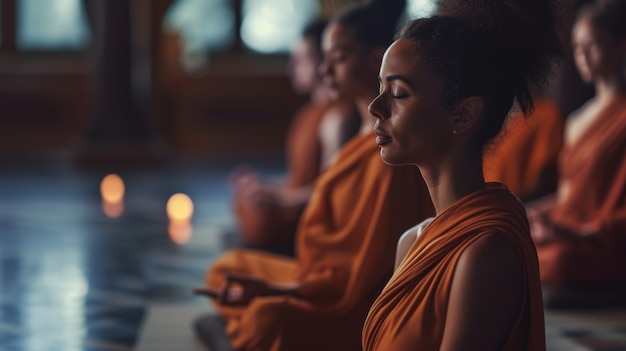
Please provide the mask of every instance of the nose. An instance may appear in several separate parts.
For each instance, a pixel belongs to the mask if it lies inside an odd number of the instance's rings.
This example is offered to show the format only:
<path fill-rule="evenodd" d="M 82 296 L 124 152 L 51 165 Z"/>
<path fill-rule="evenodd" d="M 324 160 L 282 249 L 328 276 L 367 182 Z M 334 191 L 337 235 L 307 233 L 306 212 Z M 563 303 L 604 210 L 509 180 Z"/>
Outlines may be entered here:
<path fill-rule="evenodd" d="M 371 102 L 368 106 L 368 110 L 371 115 L 376 118 L 383 120 L 389 118 L 389 113 L 385 103 L 384 102 L 384 97 L 382 93 L 376 96 Z"/>

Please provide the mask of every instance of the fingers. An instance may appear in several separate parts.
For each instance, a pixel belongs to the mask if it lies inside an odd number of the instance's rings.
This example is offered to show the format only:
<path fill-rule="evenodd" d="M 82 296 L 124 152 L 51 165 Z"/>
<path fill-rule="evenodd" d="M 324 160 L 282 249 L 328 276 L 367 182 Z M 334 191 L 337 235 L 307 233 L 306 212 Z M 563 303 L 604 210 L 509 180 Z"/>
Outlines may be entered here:
<path fill-rule="evenodd" d="M 253 299 L 258 296 L 262 296 L 267 284 L 264 280 L 258 278 L 245 275 L 235 274 L 228 274 L 225 278 L 225 283 L 220 293 L 220 303 L 227 305 L 246 305 Z"/>
<path fill-rule="evenodd" d="M 235 286 L 227 284 L 221 292 L 219 296 L 219 300 L 220 304 L 228 306 L 237 306 L 246 305 L 250 300 L 246 297 L 244 289 L 240 286 Z"/>
<path fill-rule="evenodd" d="M 197 287 L 193 289 L 193 293 L 196 295 L 204 295 L 213 298 L 218 298 L 220 294 L 216 290 L 204 287 Z"/>
<path fill-rule="evenodd" d="M 233 283 L 240 283 L 246 280 L 250 280 L 250 277 L 242 274 L 231 273 L 227 273 L 225 277 L 226 284 L 229 285 Z"/>

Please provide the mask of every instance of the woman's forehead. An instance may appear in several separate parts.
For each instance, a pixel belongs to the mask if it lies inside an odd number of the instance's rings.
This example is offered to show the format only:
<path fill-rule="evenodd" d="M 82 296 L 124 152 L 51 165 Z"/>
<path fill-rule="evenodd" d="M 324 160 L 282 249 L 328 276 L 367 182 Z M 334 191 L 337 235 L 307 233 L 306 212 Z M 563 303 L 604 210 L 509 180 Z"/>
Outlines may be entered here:
<path fill-rule="evenodd" d="M 337 23 L 331 23 L 324 32 L 323 37 L 323 45 L 326 49 L 330 46 L 354 47 L 358 46 L 358 42 L 356 38 L 355 31 L 353 28 Z"/>
<path fill-rule="evenodd" d="M 414 43 L 410 40 L 402 38 L 397 40 L 387 49 L 383 58 L 383 64 L 407 71 L 415 70 L 422 62 L 422 58 L 420 54 L 416 49 Z"/>

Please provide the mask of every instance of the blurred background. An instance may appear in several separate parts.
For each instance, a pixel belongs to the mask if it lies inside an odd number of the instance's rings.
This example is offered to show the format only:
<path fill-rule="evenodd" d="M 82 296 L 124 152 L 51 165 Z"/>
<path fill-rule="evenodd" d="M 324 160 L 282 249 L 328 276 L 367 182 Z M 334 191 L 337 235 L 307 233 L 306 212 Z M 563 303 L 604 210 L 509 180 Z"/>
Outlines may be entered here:
<path fill-rule="evenodd" d="M 0 0 L 0 156 L 30 153 L 69 153 L 80 160 L 111 159 L 198 155 L 219 155 L 240 153 L 281 151 L 288 120 L 306 98 L 293 93 L 286 72 L 287 55 L 306 24 L 319 17 L 328 17 L 351 0 L 143 0 L 121 1 L 84 0 Z M 408 0 L 405 17 L 412 18 L 432 13 L 437 5 L 435 0 Z M 561 101 L 567 111 L 580 100 L 567 93 L 571 101 Z M 571 15 L 571 9 L 564 9 L 564 19 Z"/>
<path fill-rule="evenodd" d="M 0 5 L 0 155 L 68 152 L 82 161 L 153 156 L 207 155 L 280 151 L 289 118 L 307 97 L 295 95 L 289 83 L 285 68 L 288 53 L 306 24 L 319 17 L 328 17 L 350 0 L 142 0 L 120 1 L 82 0 L 1 0 Z M 434 10 L 434 0 L 412 0 L 407 8 L 407 16 L 426 15 Z M 116 154 L 120 147 L 126 151 Z"/>
<path fill-rule="evenodd" d="M 292 115 L 308 98 L 293 92 L 286 70 L 288 54 L 304 27 L 315 18 L 328 18 L 351 0 L 0 0 L 0 350 L 131 350 L 137 345 L 148 308 L 156 303 L 185 303 L 205 309 L 207 300 L 190 295 L 193 287 L 203 284 L 204 269 L 226 246 L 222 234 L 232 226 L 228 175 L 237 164 L 249 163 L 269 177 L 283 173 L 284 137 Z M 571 64 L 567 63 L 551 84 L 550 94 L 567 114 L 584 102 L 592 92 L 582 84 Z M 429 15 L 437 9 L 435 0 L 407 0 L 406 19 Z M 576 4 L 565 1 L 560 13 L 565 34 Z M 177 193 L 181 202 L 168 204 Z"/>

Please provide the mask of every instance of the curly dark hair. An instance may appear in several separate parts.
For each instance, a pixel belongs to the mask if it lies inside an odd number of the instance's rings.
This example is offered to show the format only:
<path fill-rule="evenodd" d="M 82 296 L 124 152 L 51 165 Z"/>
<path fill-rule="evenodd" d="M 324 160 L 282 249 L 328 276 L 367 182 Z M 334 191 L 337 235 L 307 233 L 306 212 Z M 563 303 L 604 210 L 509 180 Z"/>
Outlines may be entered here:
<path fill-rule="evenodd" d="M 386 0 L 386 2 L 376 0 L 363 3 L 353 3 L 345 7 L 330 20 L 331 23 L 337 23 L 343 26 L 353 28 L 355 32 L 355 39 L 360 43 L 369 48 L 378 47 L 388 47 L 393 41 L 394 36 L 398 28 L 398 23 L 404 10 L 406 2 L 405 0 Z"/>
<path fill-rule="evenodd" d="M 450 109 L 461 99 L 476 95 L 483 99 L 485 120 L 482 126 L 479 141 L 483 147 L 499 133 L 515 101 L 526 116 L 534 110 L 531 91 L 533 85 L 540 87 L 546 83 L 555 62 L 554 58 L 562 55 L 563 50 L 553 25 L 551 9 L 545 0 L 522 0 L 515 6 L 499 1 L 464 1 L 440 4 L 439 16 L 411 21 L 399 34 L 397 38 L 405 38 L 414 42 L 417 51 L 425 62 L 441 77 L 444 83 L 444 105 Z"/>

